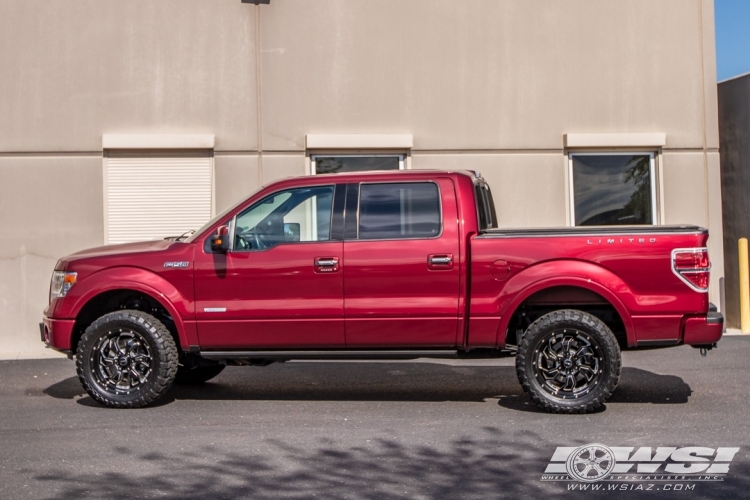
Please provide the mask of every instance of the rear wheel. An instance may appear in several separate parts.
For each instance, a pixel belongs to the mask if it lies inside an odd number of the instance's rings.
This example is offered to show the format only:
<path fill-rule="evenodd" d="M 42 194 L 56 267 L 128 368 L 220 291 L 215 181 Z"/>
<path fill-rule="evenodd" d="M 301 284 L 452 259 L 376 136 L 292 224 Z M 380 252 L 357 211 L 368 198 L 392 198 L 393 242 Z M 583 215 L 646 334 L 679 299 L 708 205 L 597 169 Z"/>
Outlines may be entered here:
<path fill-rule="evenodd" d="M 523 388 L 540 408 L 551 412 L 578 413 L 590 412 L 602 405 L 612 394 L 618 382 L 621 369 L 621 354 L 616 338 L 609 328 L 599 319 L 582 311 L 565 309 L 551 312 L 537 319 L 525 332 L 519 344 L 516 359 L 517 374 Z"/>
<path fill-rule="evenodd" d="M 126 408 L 142 407 L 153 403 L 163 397 L 172 385 L 177 371 L 178 353 L 175 342 L 167 328 L 153 316 L 140 311 L 124 310 L 106 314 L 95 321 L 86 329 L 78 345 L 76 357 L 77 372 L 82 385 L 93 399 L 109 407 Z"/>

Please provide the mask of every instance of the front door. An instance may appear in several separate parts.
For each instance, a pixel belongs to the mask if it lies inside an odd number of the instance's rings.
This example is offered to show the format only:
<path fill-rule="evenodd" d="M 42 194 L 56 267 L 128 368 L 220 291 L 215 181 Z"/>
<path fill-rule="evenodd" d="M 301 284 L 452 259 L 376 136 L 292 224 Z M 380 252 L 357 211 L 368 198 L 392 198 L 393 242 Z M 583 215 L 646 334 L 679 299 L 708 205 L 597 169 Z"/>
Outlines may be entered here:
<path fill-rule="evenodd" d="M 344 277 L 346 330 L 346 346 L 369 347 L 443 347 L 456 345 L 459 307 L 459 232 L 455 190 L 451 178 L 440 178 L 435 181 L 414 182 L 368 183 L 348 185 L 344 255 L 345 262 Z"/>
<path fill-rule="evenodd" d="M 227 253 L 212 253 L 207 243 L 200 249 L 196 249 L 195 268 L 196 315 L 200 345 L 202 350 L 270 348 L 344 347 L 343 294 L 343 244 L 336 230 L 332 230 L 333 200 L 339 200 L 343 211 L 343 185 L 339 187 L 340 196 L 335 196 L 336 187 L 331 185 L 288 189 L 269 195 L 233 218 L 233 246 Z"/>

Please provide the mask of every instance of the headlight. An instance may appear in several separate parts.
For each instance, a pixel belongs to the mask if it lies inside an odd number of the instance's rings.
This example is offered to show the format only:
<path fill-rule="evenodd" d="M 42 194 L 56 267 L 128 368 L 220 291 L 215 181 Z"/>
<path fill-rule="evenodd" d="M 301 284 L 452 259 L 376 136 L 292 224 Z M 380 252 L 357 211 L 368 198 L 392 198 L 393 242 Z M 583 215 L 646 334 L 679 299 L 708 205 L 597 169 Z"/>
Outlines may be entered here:
<path fill-rule="evenodd" d="M 72 286 L 75 284 L 77 277 L 77 273 L 75 272 L 54 271 L 52 276 L 50 288 L 50 302 L 55 298 L 64 297 Z"/>

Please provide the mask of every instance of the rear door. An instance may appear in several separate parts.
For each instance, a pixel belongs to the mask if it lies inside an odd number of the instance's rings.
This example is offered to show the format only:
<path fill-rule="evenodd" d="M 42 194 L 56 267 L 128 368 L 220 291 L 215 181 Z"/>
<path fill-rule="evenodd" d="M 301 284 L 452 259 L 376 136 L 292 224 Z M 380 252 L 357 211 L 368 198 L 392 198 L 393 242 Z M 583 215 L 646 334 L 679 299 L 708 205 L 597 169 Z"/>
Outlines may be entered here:
<path fill-rule="evenodd" d="M 344 253 L 344 282 L 346 345 L 360 347 L 398 347 L 455 346 L 458 322 L 459 286 L 459 232 L 455 188 L 451 178 L 440 178 L 435 180 L 403 182 L 370 182 L 348 185 L 347 190 Z"/>

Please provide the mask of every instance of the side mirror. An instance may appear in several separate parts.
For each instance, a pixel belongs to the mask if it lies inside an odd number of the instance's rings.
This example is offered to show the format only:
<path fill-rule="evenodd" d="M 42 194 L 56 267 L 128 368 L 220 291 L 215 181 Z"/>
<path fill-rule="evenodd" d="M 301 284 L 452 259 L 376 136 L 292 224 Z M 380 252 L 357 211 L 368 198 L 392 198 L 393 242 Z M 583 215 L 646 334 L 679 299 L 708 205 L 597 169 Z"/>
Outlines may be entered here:
<path fill-rule="evenodd" d="M 215 252 L 225 253 L 230 249 L 230 243 L 229 226 L 221 226 L 217 229 L 216 234 L 211 236 L 211 250 Z"/>
<path fill-rule="evenodd" d="M 300 242 L 300 223 L 284 223 L 284 236 L 286 242 Z"/>

